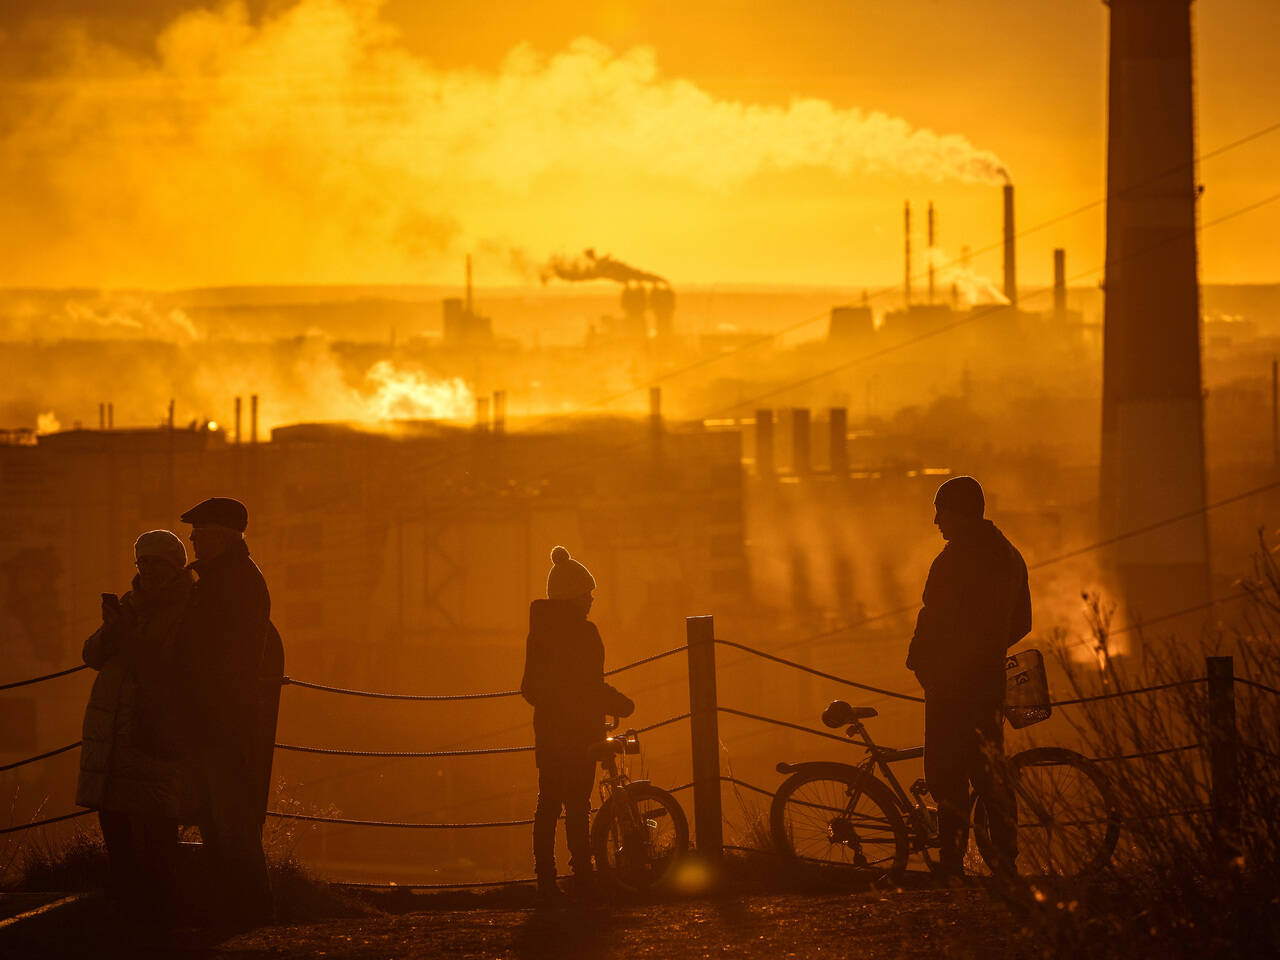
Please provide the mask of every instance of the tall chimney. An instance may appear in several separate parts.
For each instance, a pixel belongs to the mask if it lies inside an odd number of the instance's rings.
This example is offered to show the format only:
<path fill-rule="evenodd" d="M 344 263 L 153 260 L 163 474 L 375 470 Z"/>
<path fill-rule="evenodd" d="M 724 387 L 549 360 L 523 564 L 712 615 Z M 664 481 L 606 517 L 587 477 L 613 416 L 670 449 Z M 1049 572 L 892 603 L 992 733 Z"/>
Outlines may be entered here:
<path fill-rule="evenodd" d="M 469 252 L 466 256 L 466 287 L 465 308 L 468 315 L 473 313 L 472 267 L 472 258 Z"/>
<path fill-rule="evenodd" d="M 833 475 L 842 478 L 848 476 L 848 428 L 847 409 L 843 407 L 831 407 L 829 413 L 829 442 L 830 449 L 829 458 L 830 470 Z"/>
<path fill-rule="evenodd" d="M 904 265 L 904 306 L 909 308 L 911 304 L 911 217 L 909 200 L 904 202 L 904 252 L 905 256 Z"/>
<path fill-rule="evenodd" d="M 108 402 L 107 407 L 107 430 L 114 430 L 114 406 L 113 402 Z"/>
<path fill-rule="evenodd" d="M 757 409 L 755 416 L 755 461 L 757 477 L 763 479 L 773 479 L 775 473 L 774 454 L 774 418 L 772 409 Z"/>
<path fill-rule="evenodd" d="M 167 426 L 170 431 L 174 430 L 175 422 L 175 398 L 170 398 L 167 411 Z"/>
<path fill-rule="evenodd" d="M 242 438 L 242 397 L 237 395 L 234 399 L 234 440 L 235 444 L 240 445 Z"/>
<path fill-rule="evenodd" d="M 503 434 L 505 430 L 507 399 L 507 394 L 505 390 L 494 391 L 492 401 L 493 427 L 495 434 Z"/>
<path fill-rule="evenodd" d="M 1065 249 L 1056 247 L 1053 252 L 1053 313 L 1055 322 L 1060 325 L 1065 322 L 1066 312 Z"/>
<path fill-rule="evenodd" d="M 810 410 L 806 408 L 794 408 L 792 412 L 792 470 L 795 475 L 809 475 L 812 470 L 811 445 L 811 425 Z"/>
<path fill-rule="evenodd" d="M 1200 342 L 1191 17 L 1191 0 L 1110 0 L 1109 103 L 1100 506 L 1104 537 L 1152 527 L 1146 533 L 1126 537 L 1103 559 L 1113 566 L 1132 623 L 1208 601 L 1209 575 Z"/>
<path fill-rule="evenodd" d="M 933 304 L 935 297 L 935 274 L 934 261 L 935 233 L 935 213 L 933 201 L 929 201 L 927 213 L 927 234 L 928 288 L 928 303 Z"/>
<path fill-rule="evenodd" d="M 106 430 L 106 407 L 105 402 L 99 402 L 98 406 L 99 418 L 99 430 Z"/>
<path fill-rule="evenodd" d="M 258 443 L 258 429 L 259 397 L 256 393 L 250 396 L 250 442 L 254 444 Z"/>
<path fill-rule="evenodd" d="M 1016 270 L 1015 221 L 1014 216 L 1014 189 L 1012 183 L 1006 183 L 1003 187 L 1003 292 L 1010 305 L 1016 309 L 1018 301 Z"/>

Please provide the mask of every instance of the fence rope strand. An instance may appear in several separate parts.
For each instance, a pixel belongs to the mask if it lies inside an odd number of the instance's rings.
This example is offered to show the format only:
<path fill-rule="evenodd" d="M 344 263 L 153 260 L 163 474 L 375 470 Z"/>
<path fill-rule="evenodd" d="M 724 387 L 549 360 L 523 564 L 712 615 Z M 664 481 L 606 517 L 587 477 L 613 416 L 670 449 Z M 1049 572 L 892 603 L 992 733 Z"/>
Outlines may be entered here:
<path fill-rule="evenodd" d="M 778 726 L 789 728 L 846 744 L 851 742 L 848 738 L 824 732 L 806 726 L 724 706 L 718 706 L 717 711 Z"/>
<path fill-rule="evenodd" d="M 6 771 L 66 752 L 81 746 L 82 741 L 78 740 L 73 743 L 36 755 L 2 765 L 0 765 L 0 771 Z"/>
<path fill-rule="evenodd" d="M 820 677 L 867 691 L 912 702 L 923 703 L 925 698 L 880 688 L 821 671 L 809 666 L 733 641 L 716 639 L 717 644 L 741 650 L 767 660 L 771 661 Z"/>
<path fill-rule="evenodd" d="M 17 681 L 0 684 L 0 691 L 6 690 L 47 681 L 78 672 L 87 669 L 87 665 L 81 664 L 76 666 L 48 674 Z"/>
<path fill-rule="evenodd" d="M 516 690 L 493 691 L 461 694 L 415 694 L 360 690 L 302 680 L 286 676 L 282 678 L 282 685 L 290 685 L 328 693 L 374 699 L 423 702 L 456 702 L 510 698 L 520 696 L 522 691 Z M 677 654 L 687 649 L 685 644 L 628 663 L 604 672 L 604 676 L 612 676 Z"/>
<path fill-rule="evenodd" d="M 512 820 L 447 823 L 435 823 L 373 820 L 290 813 L 275 811 L 267 811 L 268 816 L 279 819 L 355 826 L 439 830 L 498 828 L 526 826 L 533 824 L 533 818 Z"/>
<path fill-rule="evenodd" d="M 0 829 L 0 835 L 28 830 L 92 814 L 94 810 L 86 809 L 62 815 Z"/>
<path fill-rule="evenodd" d="M 1062 706 L 1082 704 L 1154 692 L 1206 682 L 1204 677 L 1197 678 L 1175 681 L 1143 687 L 1121 690 L 1103 694 L 1075 698 L 1064 700 L 1050 700 L 1050 706 Z"/>
<path fill-rule="evenodd" d="M 288 751 L 327 755 L 390 758 L 433 758 L 492 755 L 531 752 L 535 749 L 532 745 L 436 751 L 383 751 L 319 747 L 280 743 L 274 743 L 275 748 Z"/>

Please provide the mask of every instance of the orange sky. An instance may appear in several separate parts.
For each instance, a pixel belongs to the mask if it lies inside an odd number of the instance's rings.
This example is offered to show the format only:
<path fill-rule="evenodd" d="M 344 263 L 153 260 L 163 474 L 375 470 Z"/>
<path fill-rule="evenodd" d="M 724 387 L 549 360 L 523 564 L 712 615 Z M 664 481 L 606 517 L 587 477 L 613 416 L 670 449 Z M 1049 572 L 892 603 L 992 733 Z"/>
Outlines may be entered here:
<path fill-rule="evenodd" d="M 898 283 L 902 200 L 938 203 L 942 257 L 997 240 L 1000 208 L 990 158 L 1004 162 L 1018 187 L 1022 230 L 1100 197 L 1104 188 L 1106 7 L 1095 0 L 928 0 L 765 3 L 698 2 L 376 3 L 330 0 L 203 7 L 174 0 L 106 4 L 80 0 L 11 0 L 0 20 L 4 96 L 0 102 L 0 280 L 1 284 L 178 286 L 251 282 L 411 282 L 455 279 L 461 254 L 473 249 L 481 282 L 518 283 L 548 254 L 593 246 L 682 283 Z M 1200 146 L 1205 152 L 1280 120 L 1280 80 L 1271 58 L 1280 34 L 1280 4 L 1270 0 L 1201 0 L 1196 6 Z M 1280 202 L 1205 231 L 1202 276 L 1207 281 L 1276 281 Z M 1205 163 L 1202 221 L 1209 221 L 1280 191 L 1280 131 Z M 1069 275 L 1084 274 L 1102 261 L 1102 210 L 1098 208 L 1023 238 L 1019 251 L 1023 286 L 1048 282 L 1051 247 L 1067 246 Z M 974 258 L 979 271 L 998 275 L 996 254 Z"/>

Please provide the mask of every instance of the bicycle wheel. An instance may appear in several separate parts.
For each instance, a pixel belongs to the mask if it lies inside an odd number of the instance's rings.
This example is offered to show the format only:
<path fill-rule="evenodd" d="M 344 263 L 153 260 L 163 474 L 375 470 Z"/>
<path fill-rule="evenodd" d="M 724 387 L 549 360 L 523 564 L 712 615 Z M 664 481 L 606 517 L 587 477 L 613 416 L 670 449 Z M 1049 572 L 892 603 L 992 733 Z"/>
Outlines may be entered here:
<path fill-rule="evenodd" d="M 833 866 L 863 875 L 869 883 L 885 878 L 897 882 L 905 871 L 909 850 L 906 828 L 892 793 L 880 781 L 844 764 L 820 765 L 794 772 L 778 789 L 771 804 L 770 823 L 775 848 L 783 856 L 817 864 Z"/>
<path fill-rule="evenodd" d="M 1077 752 L 1061 748 L 1033 748 L 1018 753 L 1007 761 L 1008 774 L 1016 807 L 1018 856 L 1015 865 L 1020 876 L 1065 877 L 1085 877 L 1106 867 L 1118 842 L 1120 824 L 1115 802 L 1105 778 L 1098 766 Z M 973 808 L 974 838 L 985 862 L 991 866 L 996 851 L 991 837 L 988 813 L 981 797 L 975 797 Z"/>
<path fill-rule="evenodd" d="M 677 863 L 687 851 L 689 834 L 686 816 L 676 799 L 666 791 L 648 784 L 631 784 L 625 789 L 635 808 L 620 793 L 616 793 L 602 806 L 592 825 L 591 844 L 597 870 L 622 889 L 634 892 L 649 890 L 669 880 Z"/>

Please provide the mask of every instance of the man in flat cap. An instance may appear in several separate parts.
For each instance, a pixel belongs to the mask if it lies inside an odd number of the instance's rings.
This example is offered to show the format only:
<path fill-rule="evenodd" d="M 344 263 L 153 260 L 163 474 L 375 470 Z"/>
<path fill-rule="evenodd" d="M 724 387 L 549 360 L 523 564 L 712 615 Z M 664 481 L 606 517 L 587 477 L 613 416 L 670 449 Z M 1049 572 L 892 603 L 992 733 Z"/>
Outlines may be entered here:
<path fill-rule="evenodd" d="M 269 631 L 270 597 L 263 575 L 251 558 L 243 535 L 248 521 L 246 506 L 232 498 L 212 497 L 189 509 L 180 519 L 192 525 L 191 540 L 197 560 L 191 565 L 198 578 L 183 626 L 182 659 L 198 809 L 197 816 L 216 894 L 226 922 L 236 926 L 248 926 L 271 919 L 272 906 L 261 836 L 260 796 L 260 675 Z"/>
<path fill-rule="evenodd" d="M 938 805 L 941 879 L 963 878 L 963 861 L 969 835 L 969 783 L 983 796 L 990 820 L 992 839 L 1003 868 L 1011 868 L 1018 852 L 1012 798 L 1001 773 L 1003 736 L 1001 709 L 1004 697 L 1004 665 L 1007 649 L 1027 635 L 1032 627 L 1027 568 L 1020 553 L 991 521 L 984 518 L 985 498 L 977 479 L 960 475 L 943 483 L 935 495 L 935 521 L 946 544 L 930 568 L 906 666 L 915 672 L 925 694 L 925 779 Z"/>

